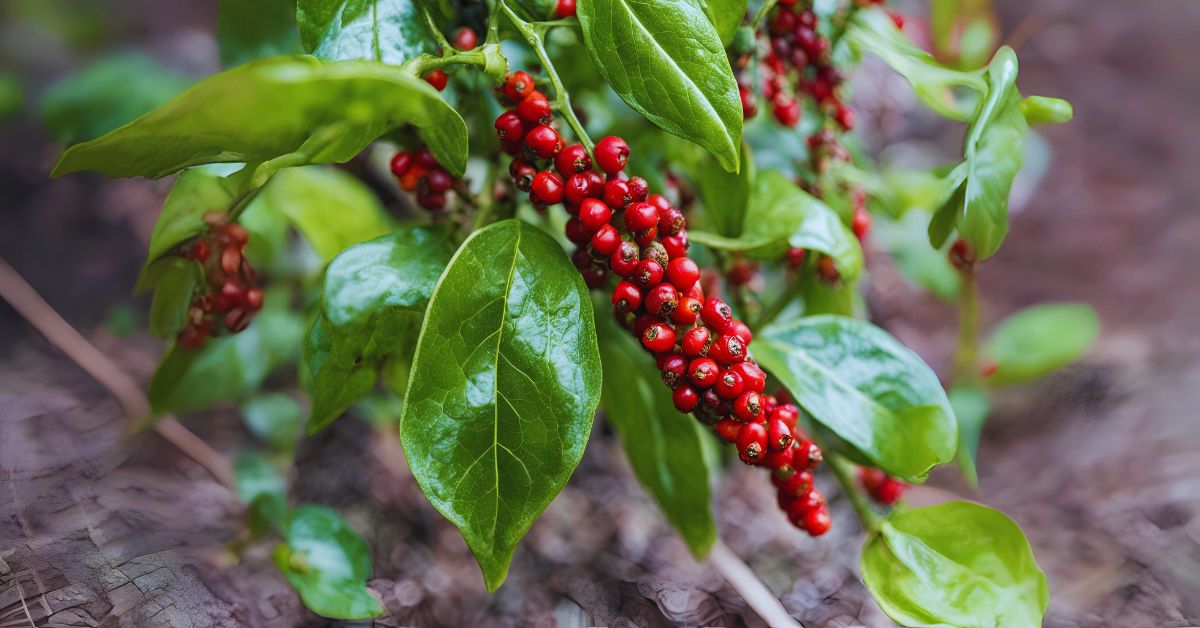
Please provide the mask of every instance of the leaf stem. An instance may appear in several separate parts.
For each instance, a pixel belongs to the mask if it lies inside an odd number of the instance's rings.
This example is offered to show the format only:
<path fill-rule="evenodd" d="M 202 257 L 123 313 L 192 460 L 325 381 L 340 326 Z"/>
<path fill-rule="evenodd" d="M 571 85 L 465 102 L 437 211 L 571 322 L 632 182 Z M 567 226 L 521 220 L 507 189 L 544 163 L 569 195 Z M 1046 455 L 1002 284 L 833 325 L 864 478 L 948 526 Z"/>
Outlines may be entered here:
<path fill-rule="evenodd" d="M 869 533 L 877 533 L 881 528 L 884 519 L 871 507 L 865 494 L 857 483 L 852 463 L 840 454 L 830 451 L 825 451 L 829 466 L 852 505 L 863 525 Z"/>
<path fill-rule="evenodd" d="M 752 20 L 751 26 L 754 31 L 757 31 L 761 22 L 778 1 L 776 0 L 766 0 Z"/>
<path fill-rule="evenodd" d="M 426 8 L 422 3 L 417 2 L 416 5 L 421 13 L 432 36 L 434 37 L 435 41 L 442 50 L 444 55 L 447 50 L 454 50 Z"/>
<path fill-rule="evenodd" d="M 962 269 L 958 299 L 959 311 L 959 327 L 954 362 L 954 384 L 972 384 L 977 382 L 979 376 L 978 357 L 978 344 L 980 309 L 976 279 L 973 265 Z"/>
<path fill-rule="evenodd" d="M 521 19 L 505 2 L 501 0 L 500 7 L 534 52 L 545 71 L 555 91 L 555 99 L 551 106 L 564 117 L 578 140 L 590 154 L 594 152 L 594 144 L 586 132 L 572 109 L 569 95 L 562 82 L 552 61 L 547 54 L 544 41 L 544 34 L 548 28 L 570 20 L 562 20 L 535 24 L 531 24 Z"/>

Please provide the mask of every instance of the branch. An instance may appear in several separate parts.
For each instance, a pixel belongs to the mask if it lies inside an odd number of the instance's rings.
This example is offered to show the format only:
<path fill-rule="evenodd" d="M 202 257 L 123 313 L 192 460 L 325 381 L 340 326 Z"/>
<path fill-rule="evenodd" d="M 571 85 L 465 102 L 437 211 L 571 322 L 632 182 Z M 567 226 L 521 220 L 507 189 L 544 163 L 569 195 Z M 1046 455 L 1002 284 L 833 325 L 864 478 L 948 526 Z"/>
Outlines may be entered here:
<path fill-rule="evenodd" d="M 151 407 L 137 382 L 119 366 L 93 345 L 55 311 L 4 259 L 0 258 L 0 297 L 9 303 L 24 319 L 112 394 L 129 418 L 136 420 L 149 415 Z M 226 457 L 212 448 L 172 417 L 164 416 L 155 425 L 155 431 L 166 440 L 207 469 L 220 483 L 234 491 L 235 486 L 232 465 Z"/>
<path fill-rule="evenodd" d="M 875 533 L 879 531 L 883 520 L 881 516 L 872 509 L 865 495 L 856 482 L 852 464 L 840 454 L 826 450 L 825 457 L 835 477 L 838 481 L 860 519 L 865 529 L 870 533 Z"/>
<path fill-rule="evenodd" d="M 734 552 L 718 539 L 713 546 L 708 561 L 743 598 L 754 612 L 759 615 L 766 624 L 775 628 L 784 627 L 801 628 L 801 625 L 792 618 L 774 594 L 762 582 L 757 576 Z"/>

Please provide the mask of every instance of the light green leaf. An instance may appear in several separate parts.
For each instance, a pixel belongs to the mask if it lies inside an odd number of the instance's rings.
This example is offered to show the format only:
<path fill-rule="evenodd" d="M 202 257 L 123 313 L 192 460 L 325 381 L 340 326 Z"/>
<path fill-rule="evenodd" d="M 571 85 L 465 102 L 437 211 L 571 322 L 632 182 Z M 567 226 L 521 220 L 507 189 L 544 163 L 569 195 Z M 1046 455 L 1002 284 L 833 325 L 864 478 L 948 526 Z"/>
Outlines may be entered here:
<path fill-rule="evenodd" d="M 242 452 L 235 458 L 234 465 L 235 482 L 238 499 L 250 509 L 252 525 L 259 532 L 265 531 L 268 526 L 282 529 L 286 522 L 287 514 L 287 489 L 286 482 L 276 469 L 262 456 L 254 453 Z"/>
<path fill-rule="evenodd" d="M 1060 124 L 1070 121 L 1073 117 L 1073 108 L 1070 102 L 1062 99 L 1039 96 L 1028 96 L 1021 101 L 1021 112 L 1030 126 L 1048 124 Z"/>
<path fill-rule="evenodd" d="M 368 60 L 397 65 L 422 53 L 434 51 L 435 45 L 416 4 L 422 0 L 298 0 L 296 16 L 305 50 L 320 58 L 333 61 L 350 60 Z"/>
<path fill-rule="evenodd" d="M 540 228 L 508 219 L 475 232 L 461 247 L 438 282 L 421 330 L 401 422 L 402 443 L 413 474 L 433 506 L 459 528 L 480 565 L 489 591 L 503 583 L 516 544 L 562 487 L 581 458 L 600 393 L 600 365 L 591 303 L 580 275 L 555 240 Z"/>
<path fill-rule="evenodd" d="M 602 402 L 604 415 L 617 432 L 626 455 L 638 480 L 653 497 L 668 520 L 698 559 L 707 554 L 716 538 L 716 528 L 711 505 L 710 472 L 705 453 L 704 430 L 696 420 L 674 408 L 669 390 L 663 384 L 652 359 L 636 344 L 627 331 L 617 326 L 605 302 L 596 307 L 597 326 L 601 334 L 601 356 L 605 373 Z"/>
<path fill-rule="evenodd" d="M 973 486 L 977 486 L 978 482 L 976 463 L 982 430 L 990 409 L 988 397 L 981 388 L 957 386 L 950 391 L 948 396 L 958 421 L 959 442 L 957 460 L 965 479 Z"/>
<path fill-rule="evenodd" d="M 268 393 L 253 397 L 243 404 L 241 409 L 244 422 L 251 433 L 269 444 L 275 451 L 289 451 L 294 447 L 300 434 L 302 407 L 292 396 L 282 393 Z"/>
<path fill-rule="evenodd" d="M 881 533 L 872 537 L 864 548 L 861 563 L 862 578 L 882 610 L 898 623 L 908 626 L 953 626 L 958 627 L 1041 626 L 1049 595 L 1046 578 L 1035 562 L 1028 542 L 1018 526 L 1001 512 L 969 502 L 951 502 L 927 508 L 895 510 L 883 526 Z"/>
<path fill-rule="evenodd" d="M 386 360 L 396 354 L 407 358 L 413 351 L 420 321 L 439 278 L 454 253 L 454 246 L 446 232 L 425 227 L 402 228 L 393 233 L 349 248 L 334 259 L 326 271 L 321 313 L 314 322 L 304 348 L 305 358 L 313 377 L 313 406 L 308 429 L 312 433 L 328 425 L 357 400 L 374 389 L 380 378 L 380 369 Z"/>
<path fill-rule="evenodd" d="M 741 24 L 746 14 L 748 4 L 748 0 L 704 0 L 705 8 L 722 41 L 723 45 L 728 46 L 731 42 L 738 28 Z"/>
<path fill-rule="evenodd" d="M 720 37 L 699 0 L 578 0 L 577 11 L 586 48 L 600 73 L 626 103 L 662 129 L 701 145 L 709 151 L 727 171 L 738 171 L 743 118 L 737 86 Z"/>
<path fill-rule="evenodd" d="M 366 619 L 383 615 L 385 611 L 379 601 L 364 584 L 371 574 L 371 559 L 370 550 L 365 541 L 334 511 L 317 505 L 305 505 L 296 509 L 289 518 L 285 536 L 286 543 L 276 547 L 273 555 L 274 563 L 300 595 L 306 607 L 320 616 L 337 619 Z"/>
<path fill-rule="evenodd" d="M 197 262 L 180 257 L 173 257 L 160 260 L 151 266 L 147 274 L 149 283 L 157 286 L 151 306 L 150 321 L 150 330 L 155 335 L 164 338 L 168 338 L 183 330 L 187 324 L 190 307 L 194 290 L 203 278 L 203 269 Z"/>
<path fill-rule="evenodd" d="M 1011 385 L 1041 378 L 1073 362 L 1087 350 L 1099 333 L 1099 320 L 1093 308 L 1087 304 L 1051 303 L 1027 308 L 1011 316 L 998 326 L 983 352 L 998 364 L 995 374 L 988 379 L 988 384 L 995 386 Z"/>
<path fill-rule="evenodd" d="M 234 66 L 260 58 L 302 52 L 296 21 L 295 0 L 220 0 L 217 27 L 217 40 L 222 65 L 226 67 Z"/>
<path fill-rule="evenodd" d="M 890 474 L 910 482 L 922 482 L 933 466 L 951 461 L 957 448 L 956 422 L 951 406 L 936 376 L 920 358 L 881 329 L 866 322 L 839 316 L 825 315 L 804 318 L 762 330 L 756 337 L 754 353 L 760 364 L 776 377 L 811 415 Z"/>
<path fill-rule="evenodd" d="M 224 213 L 235 198 L 238 185 L 235 181 L 204 168 L 190 168 L 178 176 L 162 208 L 151 236 L 147 258 L 137 284 L 137 291 L 144 291 L 156 284 L 149 271 L 152 265 L 176 248 L 208 230 L 204 215 L 210 212 Z"/>
<path fill-rule="evenodd" d="M 463 173 L 467 152 L 467 129 L 462 119 L 429 84 L 396 68 L 368 62 L 324 63 L 314 57 L 292 56 L 259 60 L 210 76 L 163 106 L 98 139 L 68 148 L 55 168 L 53 177 L 88 169 L 116 177 L 160 177 L 194 165 L 209 163 L 258 163 L 286 156 L 283 160 L 262 165 L 265 175 L 282 167 L 347 161 L 381 135 L 405 124 L 413 124 L 443 166 L 459 177 Z"/>

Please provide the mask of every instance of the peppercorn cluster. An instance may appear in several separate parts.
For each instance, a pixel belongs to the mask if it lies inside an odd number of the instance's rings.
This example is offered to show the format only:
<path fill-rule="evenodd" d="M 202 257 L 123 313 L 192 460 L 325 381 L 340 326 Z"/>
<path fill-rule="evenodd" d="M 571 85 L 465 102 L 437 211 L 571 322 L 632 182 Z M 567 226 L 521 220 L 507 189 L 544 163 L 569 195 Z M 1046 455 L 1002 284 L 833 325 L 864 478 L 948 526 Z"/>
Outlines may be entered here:
<path fill-rule="evenodd" d="M 867 467 L 860 467 L 859 472 L 859 480 L 870 496 L 877 501 L 886 505 L 893 505 L 899 500 L 906 485 L 880 469 Z"/>
<path fill-rule="evenodd" d="M 719 298 L 705 296 L 700 281 L 701 268 L 687 254 L 689 245 L 684 214 L 660 194 L 651 194 L 646 180 L 624 173 L 631 152 L 621 137 L 607 136 L 595 144 L 594 159 L 581 144 L 565 146 L 554 124 L 552 105 L 527 73 L 510 74 L 499 97 L 513 107 L 496 118 L 495 126 L 504 151 L 513 157 L 509 170 L 518 189 L 529 194 L 530 202 L 542 211 L 561 202 L 571 216 L 565 227 L 566 237 L 578 247 L 571 257 L 591 289 L 612 285 L 611 300 L 615 315 L 654 357 L 676 408 L 713 427 L 719 438 L 736 446 L 742 462 L 771 469 L 780 504 L 792 523 L 814 536 L 825 533 L 832 524 L 824 497 L 813 485 L 811 470 L 823 459 L 819 448 L 797 429 L 798 408 L 764 393 L 767 377 L 748 354 L 753 335 L 746 324 L 734 318 L 731 308 Z"/>
<path fill-rule="evenodd" d="M 390 168 L 402 189 L 407 192 L 415 192 L 418 205 L 433 213 L 439 213 L 446 209 L 449 194 L 454 191 L 455 178 L 442 166 L 427 148 L 414 151 L 402 150 L 394 155 L 390 162 Z"/>
<path fill-rule="evenodd" d="M 236 333 L 245 329 L 263 306 L 264 292 L 258 285 L 258 275 L 245 260 L 244 249 L 249 240 L 249 235 L 245 228 L 236 223 L 229 223 L 226 213 L 212 212 L 203 217 L 211 230 L 196 239 L 187 247 L 186 257 L 201 264 L 204 270 L 205 288 L 195 293 L 188 314 L 187 324 L 178 336 L 178 345 L 190 349 L 198 349 L 204 345 L 208 338 L 224 331 Z"/>

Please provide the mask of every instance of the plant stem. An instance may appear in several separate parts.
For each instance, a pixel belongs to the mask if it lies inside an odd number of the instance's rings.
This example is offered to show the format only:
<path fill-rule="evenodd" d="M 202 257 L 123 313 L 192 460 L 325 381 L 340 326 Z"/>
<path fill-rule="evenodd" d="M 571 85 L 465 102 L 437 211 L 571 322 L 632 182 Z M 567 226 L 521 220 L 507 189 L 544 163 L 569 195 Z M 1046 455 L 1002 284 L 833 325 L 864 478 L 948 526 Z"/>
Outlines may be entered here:
<path fill-rule="evenodd" d="M 977 382 L 979 374 L 978 359 L 978 341 L 980 309 L 974 266 L 969 266 L 960 273 L 961 278 L 958 299 L 960 320 L 954 362 L 954 384 L 972 384 Z"/>
<path fill-rule="evenodd" d="M 431 34 L 434 38 L 438 46 L 442 48 L 443 54 L 447 51 L 453 49 L 430 14 L 422 3 L 417 2 L 416 6 L 421 13 Z"/>
<path fill-rule="evenodd" d="M 751 26 L 754 31 L 757 31 L 761 22 L 769 12 L 776 4 L 777 0 L 766 0 L 762 6 L 752 19 Z"/>
<path fill-rule="evenodd" d="M 871 506 L 856 480 L 852 463 L 839 454 L 831 451 L 826 451 L 826 456 L 829 466 L 860 519 L 864 527 L 870 533 L 875 533 L 879 531 L 884 520 Z"/>
<path fill-rule="evenodd" d="M 708 561 L 743 598 L 750 607 L 767 625 L 780 628 L 785 627 L 798 627 L 799 625 L 787 612 L 778 599 L 762 582 L 750 568 L 729 548 L 718 539 L 713 545 Z"/>
<path fill-rule="evenodd" d="M 546 72 L 555 92 L 555 99 L 551 106 L 564 117 L 578 140 L 591 155 L 594 151 L 594 144 L 577 118 L 571 106 L 569 95 L 562 82 L 552 61 L 545 50 L 544 35 L 547 28 L 566 21 L 547 22 L 534 25 L 524 21 L 502 0 L 500 7 L 533 50 Z"/>

